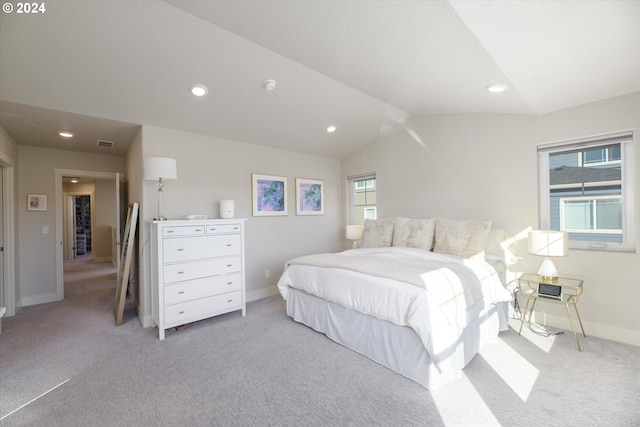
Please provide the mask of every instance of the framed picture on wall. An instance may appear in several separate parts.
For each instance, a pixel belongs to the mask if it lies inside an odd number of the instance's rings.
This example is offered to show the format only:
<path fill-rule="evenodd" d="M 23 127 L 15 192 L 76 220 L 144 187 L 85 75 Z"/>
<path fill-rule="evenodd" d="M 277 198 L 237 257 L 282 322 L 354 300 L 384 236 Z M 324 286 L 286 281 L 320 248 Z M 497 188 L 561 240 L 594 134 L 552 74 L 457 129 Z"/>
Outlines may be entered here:
<path fill-rule="evenodd" d="M 27 194 L 27 211 L 47 211 L 47 196 L 40 194 Z"/>
<path fill-rule="evenodd" d="M 287 178 L 279 176 L 255 174 L 252 174 L 252 196 L 253 216 L 277 216 L 288 215 L 288 209 Z"/>
<path fill-rule="evenodd" d="M 296 178 L 296 215 L 324 215 L 324 184 L 322 180 L 300 178 Z"/>

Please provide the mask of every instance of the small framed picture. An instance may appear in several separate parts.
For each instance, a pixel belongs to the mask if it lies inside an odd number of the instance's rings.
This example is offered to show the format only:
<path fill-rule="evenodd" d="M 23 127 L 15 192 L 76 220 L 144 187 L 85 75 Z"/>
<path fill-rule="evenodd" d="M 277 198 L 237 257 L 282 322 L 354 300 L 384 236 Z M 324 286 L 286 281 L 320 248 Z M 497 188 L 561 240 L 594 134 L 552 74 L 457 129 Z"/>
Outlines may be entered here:
<path fill-rule="evenodd" d="M 296 178 L 296 215 L 324 215 L 324 184 L 322 180 Z"/>
<path fill-rule="evenodd" d="M 47 196 L 40 194 L 27 194 L 27 211 L 47 211 Z"/>
<path fill-rule="evenodd" d="M 279 176 L 252 174 L 252 194 L 253 216 L 281 216 L 288 215 L 288 207 L 287 178 Z"/>

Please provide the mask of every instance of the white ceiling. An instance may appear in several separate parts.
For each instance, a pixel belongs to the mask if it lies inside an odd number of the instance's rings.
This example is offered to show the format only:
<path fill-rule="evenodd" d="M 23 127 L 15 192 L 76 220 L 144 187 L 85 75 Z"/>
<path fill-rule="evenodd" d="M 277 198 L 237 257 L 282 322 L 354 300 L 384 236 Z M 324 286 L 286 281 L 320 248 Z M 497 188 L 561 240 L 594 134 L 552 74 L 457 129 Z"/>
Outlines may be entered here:
<path fill-rule="evenodd" d="M 408 117 L 421 115 L 497 113 L 542 114 L 602 99 L 640 91 L 640 1 L 320 1 L 89 1 L 47 1 L 45 13 L 30 15 L 0 14 L 0 125 L 22 144 L 123 155 L 141 123 L 336 158 L 344 157 Z M 206 98 L 194 98 L 187 90 L 192 83 L 202 83 L 210 89 Z M 498 95 L 487 92 L 484 87 L 491 82 L 510 85 L 509 91 Z M 73 130 L 77 138 L 64 141 L 56 135 L 59 129 Z M 115 142 L 114 149 L 106 151 L 96 145 L 97 138 Z M 261 87 L 265 79 L 276 79 L 276 89 L 270 92 Z M 333 135 L 324 132 L 329 123 L 339 128 Z"/>

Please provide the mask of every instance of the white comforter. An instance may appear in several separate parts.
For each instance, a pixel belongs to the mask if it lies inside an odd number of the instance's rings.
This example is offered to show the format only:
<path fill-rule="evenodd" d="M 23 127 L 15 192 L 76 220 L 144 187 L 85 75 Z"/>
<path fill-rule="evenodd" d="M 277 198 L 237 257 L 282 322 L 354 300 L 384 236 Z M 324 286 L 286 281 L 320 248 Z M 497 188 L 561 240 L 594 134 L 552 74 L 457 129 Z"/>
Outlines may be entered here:
<path fill-rule="evenodd" d="M 295 288 L 350 309 L 399 325 L 412 328 L 420 338 L 434 361 L 438 363 L 446 359 L 450 349 L 455 344 L 466 325 L 495 302 L 510 301 L 511 297 L 502 284 L 495 269 L 482 259 L 467 259 L 405 247 L 386 247 L 384 248 L 354 249 L 335 254 L 322 254 L 299 257 L 288 261 L 278 284 L 279 291 L 286 301 L 289 288 Z"/>

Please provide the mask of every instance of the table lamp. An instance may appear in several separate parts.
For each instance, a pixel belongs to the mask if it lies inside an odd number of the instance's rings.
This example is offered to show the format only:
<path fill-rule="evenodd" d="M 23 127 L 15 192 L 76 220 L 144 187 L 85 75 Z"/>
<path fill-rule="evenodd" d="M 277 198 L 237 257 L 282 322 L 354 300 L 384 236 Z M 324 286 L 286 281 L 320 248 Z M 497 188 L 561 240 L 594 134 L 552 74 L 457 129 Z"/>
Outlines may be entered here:
<path fill-rule="evenodd" d="M 144 179 L 158 181 L 158 197 L 157 201 L 158 205 L 158 215 L 152 219 L 155 221 L 162 221 L 167 219 L 162 213 L 162 196 L 164 184 L 163 181 L 168 180 L 173 180 L 177 179 L 177 173 L 176 160 L 174 159 L 162 157 L 148 157 L 144 159 Z"/>
<path fill-rule="evenodd" d="M 538 274 L 543 281 L 547 283 L 555 283 L 558 279 L 558 272 L 550 257 L 566 256 L 568 253 L 568 233 L 563 231 L 545 230 L 535 230 L 528 233 L 528 252 L 535 255 L 544 256 L 545 258 L 538 272 Z"/>
<path fill-rule="evenodd" d="M 351 248 L 356 249 L 358 246 L 357 242 L 362 239 L 363 230 L 363 226 L 359 225 L 347 225 L 346 228 L 346 239 L 349 240 L 353 240 L 353 244 Z"/>

